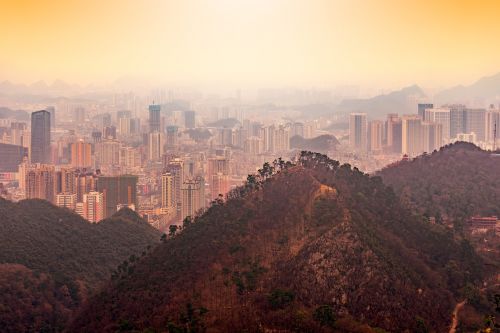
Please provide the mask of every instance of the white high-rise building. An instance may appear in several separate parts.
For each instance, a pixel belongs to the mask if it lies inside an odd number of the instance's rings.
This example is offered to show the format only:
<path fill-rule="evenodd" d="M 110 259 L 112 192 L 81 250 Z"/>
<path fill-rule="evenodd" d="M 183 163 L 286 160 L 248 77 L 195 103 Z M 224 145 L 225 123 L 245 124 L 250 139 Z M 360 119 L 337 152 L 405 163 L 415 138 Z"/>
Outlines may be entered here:
<path fill-rule="evenodd" d="M 83 212 L 84 216 L 89 222 L 94 223 L 98 222 L 104 218 L 104 208 L 105 206 L 103 193 L 93 191 L 83 195 Z"/>
<path fill-rule="evenodd" d="M 449 143 L 451 138 L 450 137 L 450 108 L 434 108 L 430 109 L 425 109 L 425 122 L 433 122 L 439 124 L 441 124 L 442 128 L 442 132 L 443 142 L 440 143 L 440 145 Z"/>
<path fill-rule="evenodd" d="M 402 153 L 407 155 L 410 157 L 414 157 L 420 154 L 424 151 L 423 147 L 422 122 L 421 117 L 417 115 L 406 115 L 402 117 Z"/>
<path fill-rule="evenodd" d="M 204 188 L 205 186 L 203 178 L 199 177 L 192 180 L 188 180 L 184 182 L 181 189 L 182 195 L 182 213 L 181 220 L 184 220 L 187 216 L 194 217 L 199 210 L 205 207 L 205 193 Z"/>
<path fill-rule="evenodd" d="M 148 148 L 148 156 L 149 160 L 154 161 L 160 161 L 164 150 L 163 151 L 164 141 L 164 137 L 163 133 L 154 131 L 156 132 L 149 133 Z"/>
<path fill-rule="evenodd" d="M 366 113 L 350 113 L 349 130 L 349 140 L 351 148 L 358 151 L 366 151 L 367 147 L 367 117 Z"/>
<path fill-rule="evenodd" d="M 370 121 L 368 127 L 368 140 L 369 150 L 373 152 L 378 152 L 382 151 L 382 145 L 383 131 L 384 125 L 383 127 L 383 122 L 378 120 L 373 120 L 375 121 Z"/>

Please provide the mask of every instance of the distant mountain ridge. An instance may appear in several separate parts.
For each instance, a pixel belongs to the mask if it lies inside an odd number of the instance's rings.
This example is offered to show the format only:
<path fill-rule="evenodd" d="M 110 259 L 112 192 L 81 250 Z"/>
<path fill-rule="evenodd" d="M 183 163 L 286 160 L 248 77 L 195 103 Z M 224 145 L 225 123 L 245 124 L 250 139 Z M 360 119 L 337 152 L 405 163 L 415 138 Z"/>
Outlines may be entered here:
<path fill-rule="evenodd" d="M 488 102 L 492 103 L 500 101 L 500 73 L 497 74 L 480 78 L 480 79 L 468 86 L 460 85 L 444 90 L 435 95 L 434 99 L 436 103 L 459 103 L 470 104 L 471 102 L 484 103 Z"/>
<path fill-rule="evenodd" d="M 335 112 L 345 113 L 360 112 L 367 113 L 368 117 L 373 118 L 385 118 L 388 113 L 397 113 L 401 114 L 408 113 L 416 113 L 415 106 L 410 103 L 410 98 L 424 98 L 426 96 L 422 89 L 417 85 L 413 85 L 397 91 L 394 91 L 388 94 L 380 95 L 371 98 L 363 99 L 347 99 L 342 101 L 339 105 L 335 107 Z"/>

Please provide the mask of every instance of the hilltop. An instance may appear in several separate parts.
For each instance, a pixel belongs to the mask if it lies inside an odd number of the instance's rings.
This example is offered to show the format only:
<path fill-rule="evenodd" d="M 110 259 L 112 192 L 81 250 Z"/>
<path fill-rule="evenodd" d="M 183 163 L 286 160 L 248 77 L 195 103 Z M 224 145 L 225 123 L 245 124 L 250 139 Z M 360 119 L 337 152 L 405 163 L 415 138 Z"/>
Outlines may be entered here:
<path fill-rule="evenodd" d="M 217 200 L 204 213 L 185 224 L 182 232 L 170 237 L 150 253 L 116 276 L 102 291 L 91 298 L 68 328 L 70 332 L 121 331 L 181 332 L 186 329 L 192 332 L 279 331 L 321 332 L 446 331 L 450 324 L 452 311 L 463 287 L 468 283 L 478 283 L 482 277 L 480 260 L 466 240 L 454 240 L 451 234 L 402 206 L 391 188 L 386 187 L 379 177 L 371 177 L 348 165 L 342 165 L 320 154 L 303 152 L 296 166 L 279 161 L 272 166 L 266 163 L 257 176 L 249 176 L 247 184 L 229 193 L 227 201 Z"/>
<path fill-rule="evenodd" d="M 292 149 L 307 150 L 319 152 L 326 152 L 330 150 L 335 149 L 339 142 L 335 136 L 331 135 L 321 135 L 317 137 L 308 139 L 304 138 L 297 135 L 290 138 L 290 146 Z"/>
<path fill-rule="evenodd" d="M 440 216 L 444 215 L 458 221 L 463 221 L 473 215 L 500 215 L 500 177 L 500 156 L 484 151 L 472 144 L 463 142 L 460 142 L 443 147 L 431 154 L 426 154 L 409 161 L 403 161 L 382 170 L 378 175 L 382 177 L 384 182 L 392 187 L 406 205 L 421 213 L 430 216 Z"/>
<path fill-rule="evenodd" d="M 3 332 L 36 331 L 61 331 L 71 313 L 91 294 L 108 281 L 118 265 L 131 256 L 139 256 L 159 241 L 160 233 L 146 223 L 134 212 L 127 209 L 121 211 L 97 224 L 91 224 L 69 210 L 56 207 L 44 200 L 25 200 L 16 204 L 0 198 L 0 296 L 0 321 Z"/>

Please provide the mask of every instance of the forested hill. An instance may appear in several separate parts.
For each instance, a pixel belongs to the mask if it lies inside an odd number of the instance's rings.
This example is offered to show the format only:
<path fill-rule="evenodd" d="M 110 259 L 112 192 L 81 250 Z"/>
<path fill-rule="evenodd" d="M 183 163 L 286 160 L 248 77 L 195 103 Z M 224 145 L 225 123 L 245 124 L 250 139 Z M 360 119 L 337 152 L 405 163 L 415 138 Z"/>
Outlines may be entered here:
<path fill-rule="evenodd" d="M 0 199 L 0 327 L 2 332 L 44 331 L 57 331 L 63 328 L 72 311 L 91 293 L 108 281 L 118 265 L 131 256 L 140 256 L 159 241 L 160 233 L 146 223 L 134 211 L 123 210 L 98 224 L 91 224 L 74 213 L 41 200 L 27 200 L 15 203 Z"/>
<path fill-rule="evenodd" d="M 481 279 L 481 261 L 466 241 L 456 242 L 450 234 L 403 207 L 391 189 L 386 187 L 378 177 L 371 177 L 319 154 L 303 152 L 297 164 L 278 162 L 273 166 L 266 164 L 255 177 L 250 176 L 245 185 L 231 192 L 227 201 L 217 201 L 203 214 L 185 225 L 182 232 L 171 236 L 148 255 L 135 262 L 117 276 L 98 294 L 92 297 L 69 327 L 70 332 L 118 331 L 185 332 L 200 332 L 206 329 L 212 332 L 269 331 L 294 332 L 356 332 L 413 331 L 443 332 L 448 330 L 455 301 L 466 283 L 478 283 Z"/>
<path fill-rule="evenodd" d="M 475 214 L 488 215 L 500 215 L 500 156 L 484 151 L 472 144 L 463 142 L 459 142 L 442 148 L 434 153 L 420 156 L 410 161 L 403 161 L 382 170 L 379 174 L 385 183 L 392 186 L 403 202 L 421 213 L 430 216 L 439 216 L 446 215 L 457 220 L 464 220 Z"/>

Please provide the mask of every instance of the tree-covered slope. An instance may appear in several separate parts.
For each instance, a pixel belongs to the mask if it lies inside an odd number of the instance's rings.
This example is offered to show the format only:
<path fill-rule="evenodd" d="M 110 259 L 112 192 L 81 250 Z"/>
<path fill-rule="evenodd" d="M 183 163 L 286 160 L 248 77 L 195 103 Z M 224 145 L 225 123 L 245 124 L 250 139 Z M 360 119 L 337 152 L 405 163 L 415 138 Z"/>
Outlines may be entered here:
<path fill-rule="evenodd" d="M 444 215 L 457 220 L 463 220 L 475 214 L 486 215 L 500 215 L 500 155 L 484 151 L 469 143 L 460 142 L 445 147 L 428 155 L 423 155 L 410 161 L 404 161 L 386 168 L 379 173 L 385 183 L 392 186 L 403 202 L 423 214 L 434 216 Z"/>
<path fill-rule="evenodd" d="M 289 332 L 377 332 L 375 326 L 390 331 L 414 331 L 427 329 L 432 332 L 442 332 L 448 327 L 456 297 L 467 282 L 478 282 L 481 278 L 480 261 L 466 241 L 456 242 L 450 234 L 412 213 L 400 204 L 392 189 L 386 187 L 378 177 L 370 177 L 347 165 L 342 166 L 323 155 L 303 152 L 296 166 L 277 163 L 273 174 L 273 167 L 267 164 L 257 177 L 249 177 L 246 185 L 230 193 L 227 202 L 217 201 L 204 213 L 149 254 L 123 269 L 101 292 L 90 299 L 68 329 L 73 332 L 149 330 L 153 332 L 200 332 L 206 330 L 213 332 L 262 331 L 279 330 Z"/>
<path fill-rule="evenodd" d="M 64 298 L 64 306 L 68 309 L 75 309 L 89 294 L 97 289 L 108 280 L 117 266 L 132 255 L 139 256 L 147 251 L 148 247 L 156 244 L 160 237 L 160 233 L 138 217 L 136 213 L 128 210 L 121 211 L 112 217 L 97 224 L 92 224 L 84 220 L 78 215 L 65 209 L 58 208 L 45 201 L 39 200 L 27 200 L 15 203 L 0 199 L 0 276 L 16 270 L 30 283 L 25 285 L 22 294 L 29 294 L 29 290 L 38 290 L 40 284 L 45 287 L 38 296 L 33 295 L 34 299 L 41 298 L 45 295 L 58 295 L 67 293 L 68 299 Z M 27 331 L 38 331 L 42 327 L 54 329 L 54 322 L 59 326 L 67 317 L 67 311 L 58 312 L 61 306 L 46 306 L 43 314 L 50 314 L 32 323 L 21 321 L 11 322 L 12 316 L 3 317 L 4 312 L 0 311 L 0 326 L 4 327 L 4 331 L 20 331 L 7 329 L 25 325 Z M 0 293 L 0 304 L 15 308 L 12 296 L 19 286 L 14 285 L 10 293 Z M 27 318 L 33 318 L 29 307 L 25 307 L 21 314 Z M 63 316 L 55 322 L 51 316 Z M 50 300 L 46 298 L 46 304 L 52 304 Z M 7 264 L 19 264 L 11 267 Z M 39 300 L 35 304 L 45 303 Z M 59 296 L 54 296 L 57 301 Z"/>

